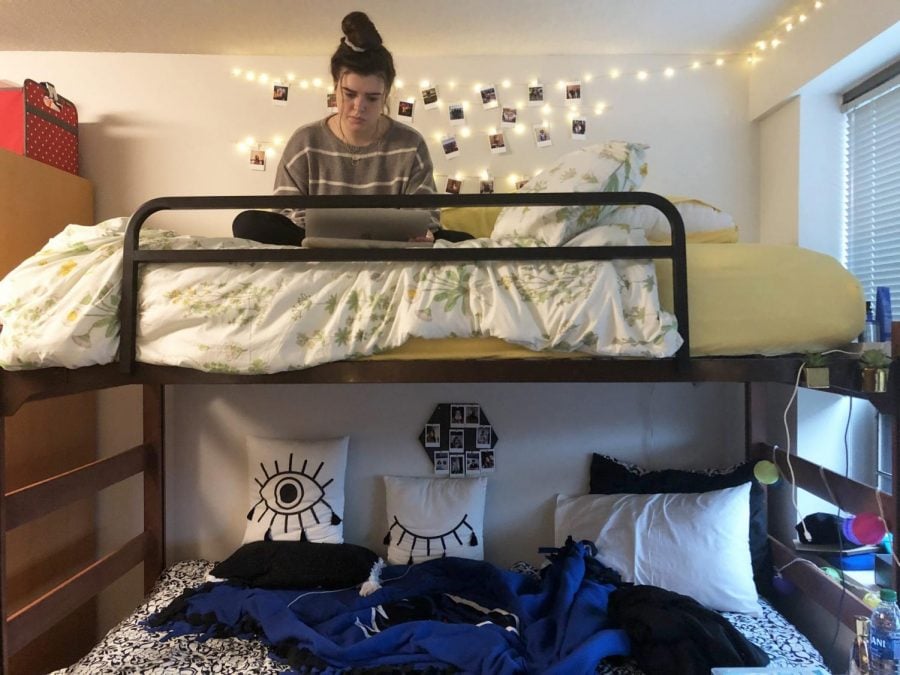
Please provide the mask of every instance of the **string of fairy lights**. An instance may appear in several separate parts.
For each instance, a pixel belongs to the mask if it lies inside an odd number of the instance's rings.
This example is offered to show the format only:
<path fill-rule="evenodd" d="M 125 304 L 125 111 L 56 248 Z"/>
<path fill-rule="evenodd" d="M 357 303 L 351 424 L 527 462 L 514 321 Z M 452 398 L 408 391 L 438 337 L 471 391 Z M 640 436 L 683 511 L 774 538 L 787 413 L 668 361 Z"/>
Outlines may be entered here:
<path fill-rule="evenodd" d="M 802 29 L 812 18 L 826 6 L 825 0 L 815 0 L 798 4 L 792 13 L 780 18 L 775 26 L 757 40 L 753 45 L 753 49 L 747 59 L 749 63 L 754 64 L 763 58 L 765 54 L 776 50 L 791 38 L 794 32 Z M 829 3 L 833 4 L 839 0 L 828 0 Z"/>
<path fill-rule="evenodd" d="M 395 80 L 388 112 L 393 118 L 416 126 L 421 122 L 439 128 L 425 135 L 440 148 L 445 159 L 454 160 L 460 153 L 459 139 L 483 136 L 483 150 L 489 149 L 492 157 L 502 154 L 528 134 L 537 148 L 549 147 L 561 135 L 575 141 L 587 140 L 592 118 L 600 117 L 613 106 L 606 100 L 594 97 L 601 91 L 610 91 L 606 84 L 619 80 L 653 83 L 707 70 L 745 64 L 752 66 L 776 50 L 825 6 L 827 0 L 812 0 L 796 6 L 793 14 L 778 18 L 776 25 L 754 42 L 749 52 L 701 58 L 684 57 L 683 61 L 654 69 L 614 67 L 598 72 L 585 72 L 569 79 L 545 80 L 538 76 L 522 79 L 503 78 L 491 82 L 450 80 L 436 82 L 425 78 L 412 84 L 399 77 Z M 230 72 L 234 78 L 268 88 L 274 105 L 287 105 L 292 96 L 320 96 L 324 112 L 336 112 L 332 80 L 289 72 L 275 74 L 236 67 Z M 281 133 L 265 140 L 249 135 L 236 143 L 238 150 L 250 160 L 250 169 L 265 170 L 267 162 L 275 160 L 287 137 Z M 494 179 L 490 167 L 474 171 L 438 172 L 435 177 L 446 179 L 446 192 L 458 192 L 463 181 L 477 180 L 482 191 L 492 191 Z M 509 185 L 522 184 L 529 176 L 511 173 L 506 176 Z M 480 111 L 494 111 L 485 115 Z"/>

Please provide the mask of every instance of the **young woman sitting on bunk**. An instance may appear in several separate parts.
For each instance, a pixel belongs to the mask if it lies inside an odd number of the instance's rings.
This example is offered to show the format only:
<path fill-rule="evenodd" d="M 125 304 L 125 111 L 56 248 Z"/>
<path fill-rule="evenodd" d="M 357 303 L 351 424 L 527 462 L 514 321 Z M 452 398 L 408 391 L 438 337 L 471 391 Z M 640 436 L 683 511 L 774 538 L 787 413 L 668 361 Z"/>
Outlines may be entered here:
<path fill-rule="evenodd" d="M 331 72 L 335 87 L 337 113 L 297 129 L 286 145 L 276 172 L 274 190 L 277 195 L 428 194 L 435 192 L 432 161 L 424 138 L 411 127 L 394 121 L 385 113 L 389 94 L 395 77 L 392 54 L 383 46 L 381 36 L 367 15 L 362 12 L 351 12 L 342 21 L 343 38 L 331 59 Z M 259 210 L 244 211 L 235 218 L 232 228 L 234 236 L 272 244 L 300 245 L 305 235 L 303 209 L 287 209 L 279 213 Z M 427 237 L 456 241 L 471 238 L 469 234 L 441 229 L 437 219 Z"/>

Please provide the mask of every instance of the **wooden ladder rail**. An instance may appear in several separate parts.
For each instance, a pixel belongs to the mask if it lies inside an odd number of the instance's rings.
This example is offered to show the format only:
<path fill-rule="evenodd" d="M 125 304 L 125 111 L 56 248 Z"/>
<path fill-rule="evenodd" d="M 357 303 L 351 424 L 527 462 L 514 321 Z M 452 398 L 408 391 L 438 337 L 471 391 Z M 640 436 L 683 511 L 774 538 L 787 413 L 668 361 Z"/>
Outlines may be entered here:
<path fill-rule="evenodd" d="M 164 388 L 158 385 L 144 385 L 143 390 L 143 443 L 112 456 L 95 461 L 10 492 L 5 491 L 5 418 L 0 416 L 0 620 L 0 673 L 8 672 L 11 657 L 43 632 L 138 564 L 144 563 L 144 591 L 149 592 L 164 567 L 165 542 L 164 481 Z M 13 612 L 8 605 L 6 566 L 6 532 L 70 503 L 96 495 L 99 491 L 139 473 L 143 473 L 144 515 L 144 530 L 115 550 L 80 570 L 37 599 Z"/>

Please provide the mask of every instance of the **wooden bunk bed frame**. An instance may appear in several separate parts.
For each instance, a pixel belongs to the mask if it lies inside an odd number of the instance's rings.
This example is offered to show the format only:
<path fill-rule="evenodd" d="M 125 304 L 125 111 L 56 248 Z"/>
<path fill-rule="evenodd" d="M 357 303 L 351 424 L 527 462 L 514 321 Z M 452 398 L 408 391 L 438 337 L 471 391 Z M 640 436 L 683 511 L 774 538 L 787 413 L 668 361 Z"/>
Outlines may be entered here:
<path fill-rule="evenodd" d="M 4 486 L 5 435 L 0 427 L 0 670 L 6 673 L 10 657 L 47 629 L 137 565 L 144 564 L 144 592 L 149 592 L 165 566 L 165 386 L 178 384 L 327 383 L 706 382 L 744 383 L 746 457 L 773 459 L 787 472 L 787 453 L 767 444 L 766 405 L 769 382 L 793 387 L 803 360 L 798 354 L 780 357 L 690 357 L 684 225 L 673 204 L 653 193 L 608 193 L 387 197 L 183 197 L 155 199 L 141 206 L 131 219 L 125 239 L 122 292 L 120 357 L 118 363 L 74 369 L 54 368 L 26 371 L 0 371 L 0 425 L 28 401 L 127 385 L 143 386 L 143 443 L 122 452 L 8 493 Z M 583 358 L 535 359 L 359 361 L 330 363 L 303 370 L 264 375 L 209 373 L 182 368 L 134 362 L 139 265 L 149 262 L 302 261 L 434 260 L 441 261 L 571 259 L 609 260 L 623 258 L 668 258 L 673 264 L 674 309 L 684 344 L 674 358 L 656 360 Z M 141 225 L 154 212 L 173 209 L 327 208 L 485 206 L 649 204 L 663 212 L 673 229 L 671 246 L 512 249 L 390 249 L 386 250 L 308 249 L 250 249 L 219 251 L 142 251 L 138 244 Z M 102 557 L 23 608 L 10 612 L 6 584 L 5 556 L 6 532 L 74 501 L 93 497 L 101 490 L 137 474 L 143 474 L 144 530 L 118 549 Z M 798 486 L 851 512 L 884 512 L 890 532 L 897 532 L 899 500 L 793 455 L 789 459 Z M 869 613 L 868 607 L 813 565 L 788 565 L 797 557 L 791 546 L 771 535 L 775 565 L 806 594 L 852 628 L 854 615 Z M 893 467 L 899 466 L 900 374 L 893 363 L 886 393 L 866 394 L 858 391 L 856 361 L 849 359 L 831 366 L 832 393 L 862 397 L 893 417 Z M 894 353 L 900 353 L 900 323 L 894 325 Z"/>

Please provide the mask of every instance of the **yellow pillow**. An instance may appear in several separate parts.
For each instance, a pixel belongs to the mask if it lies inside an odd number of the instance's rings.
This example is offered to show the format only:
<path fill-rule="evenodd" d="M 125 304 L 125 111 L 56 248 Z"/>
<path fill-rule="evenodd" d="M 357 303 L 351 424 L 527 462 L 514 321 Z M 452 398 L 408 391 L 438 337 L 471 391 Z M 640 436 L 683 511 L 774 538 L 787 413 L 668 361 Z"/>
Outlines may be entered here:
<path fill-rule="evenodd" d="M 497 206 L 490 206 L 486 207 L 449 207 L 441 209 L 440 222 L 443 229 L 467 232 L 477 238 L 483 238 L 490 237 L 495 223 L 503 207 Z"/>
<path fill-rule="evenodd" d="M 686 238 L 688 243 L 737 243 L 739 238 L 738 228 L 733 222 L 730 215 L 698 199 L 670 196 L 666 198 L 674 203 L 685 221 Z M 441 225 L 444 229 L 468 232 L 477 238 L 490 237 L 495 223 L 503 207 L 448 207 L 441 210 Z M 646 228 L 648 237 L 651 242 L 658 243 L 669 242 L 668 225 L 661 213 L 651 207 L 623 206 L 617 211 L 620 217 L 629 214 L 625 219 L 634 224 Z M 639 208 L 639 217 L 634 219 L 635 212 Z"/>

